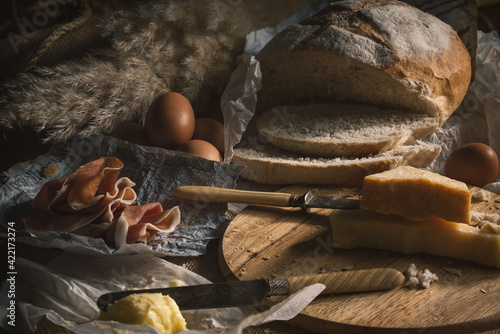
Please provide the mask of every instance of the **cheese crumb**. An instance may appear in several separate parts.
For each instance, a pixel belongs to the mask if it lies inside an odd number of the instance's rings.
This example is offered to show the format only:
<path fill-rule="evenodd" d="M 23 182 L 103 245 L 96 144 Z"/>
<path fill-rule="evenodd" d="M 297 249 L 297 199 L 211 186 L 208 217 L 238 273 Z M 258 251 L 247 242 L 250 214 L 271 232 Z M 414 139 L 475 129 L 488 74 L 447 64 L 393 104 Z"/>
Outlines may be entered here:
<path fill-rule="evenodd" d="M 44 174 L 46 178 L 49 178 L 55 176 L 58 172 L 58 166 L 53 164 L 50 164 L 46 169 L 45 167 Z"/>
<path fill-rule="evenodd" d="M 473 223 L 479 227 L 481 227 L 487 223 L 497 224 L 500 225 L 500 215 L 496 213 L 486 213 L 475 211 L 471 211 L 471 219 Z"/>
<path fill-rule="evenodd" d="M 408 287 L 411 289 L 423 288 L 424 289 L 428 288 L 432 283 L 438 281 L 439 277 L 427 269 L 423 270 L 418 270 L 415 264 L 410 264 L 405 273 L 408 279 Z"/>
<path fill-rule="evenodd" d="M 483 189 L 479 188 L 480 189 L 475 189 L 471 191 L 471 198 L 475 200 L 483 202 L 487 202 L 491 200 L 491 193 Z"/>

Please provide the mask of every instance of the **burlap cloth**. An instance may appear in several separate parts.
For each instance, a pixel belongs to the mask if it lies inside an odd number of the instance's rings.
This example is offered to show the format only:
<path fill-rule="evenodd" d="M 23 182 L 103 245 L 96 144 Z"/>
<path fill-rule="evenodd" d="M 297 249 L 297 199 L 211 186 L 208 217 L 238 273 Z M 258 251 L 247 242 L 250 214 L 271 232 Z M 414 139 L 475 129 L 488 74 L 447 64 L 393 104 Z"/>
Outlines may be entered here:
<path fill-rule="evenodd" d="M 95 1 L 91 0 L 53 1 L 4 1 L 0 6 L 0 18 L 3 23 L 0 32 L 0 76 L 3 80 L 11 78 L 18 73 L 27 72 L 35 66 L 49 66 L 57 64 L 64 60 L 70 60 L 80 58 L 91 50 L 107 46 L 109 42 L 100 36 L 97 24 L 102 18 L 116 10 L 124 8 L 134 2 L 129 0 L 119 1 Z"/>
<path fill-rule="evenodd" d="M 58 1 L 66 4 L 59 7 L 55 15 L 41 27 L 31 31 L 29 41 L 16 39 L 16 33 L 19 38 L 23 17 L 32 17 L 41 9 L 37 6 L 43 1 L 3 1 L 0 7 L 0 19 L 3 23 L 0 27 L 0 82 L 17 74 L 28 71 L 35 65 L 52 65 L 64 60 L 79 58 L 90 50 L 106 46 L 108 42 L 99 35 L 99 29 L 96 23 L 104 16 L 120 8 L 129 5 L 135 1 L 96 1 L 90 0 Z M 0 151 L 4 158 L 0 160 L 0 172 L 16 163 L 32 159 L 46 152 L 50 145 L 41 143 L 42 134 L 37 134 L 30 130 L 2 130 L 0 141 Z M 165 260 L 184 267 L 214 282 L 226 281 L 219 266 L 218 252 L 220 240 L 213 240 L 209 245 L 206 254 L 198 257 L 178 257 L 166 256 Z M 62 250 L 52 249 L 41 250 L 25 244 L 18 244 L 16 251 L 17 257 L 23 257 L 44 264 L 62 253 Z M 499 28 L 500 6 L 494 1 L 490 1 L 492 8 L 479 8 L 479 30 L 487 31 Z M 252 334 L 309 333 L 281 322 L 267 324 L 246 329 L 246 333 Z M 71 333 L 67 330 L 59 327 L 45 319 L 39 322 L 36 333 L 43 334 Z M 273 8 L 284 8 L 283 12 L 275 12 L 274 23 L 292 12 L 308 1 L 283 2 L 287 5 L 278 5 Z M 267 23 L 273 24 L 273 12 L 265 13 Z M 2 242 L 2 251 L 7 246 Z M 500 333 L 499 329 L 490 333 Z"/>

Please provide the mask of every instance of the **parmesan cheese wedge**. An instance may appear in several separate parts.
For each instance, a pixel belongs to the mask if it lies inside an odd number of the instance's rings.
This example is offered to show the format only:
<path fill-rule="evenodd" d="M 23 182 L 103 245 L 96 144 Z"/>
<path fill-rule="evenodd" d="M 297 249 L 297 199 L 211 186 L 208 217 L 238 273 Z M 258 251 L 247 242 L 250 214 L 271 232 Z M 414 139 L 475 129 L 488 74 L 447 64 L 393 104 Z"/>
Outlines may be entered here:
<path fill-rule="evenodd" d="M 369 248 L 408 254 L 417 253 L 425 253 L 430 255 L 443 256 L 470 261 L 489 266 L 500 268 L 500 235 L 486 232 L 477 227 L 448 221 L 435 217 L 420 221 L 412 221 L 396 215 L 388 215 L 366 210 L 333 210 L 329 217 L 332 229 L 332 242 L 335 247 L 346 249 L 359 248 Z"/>
<path fill-rule="evenodd" d="M 434 217 L 439 217 L 449 221 L 470 224 L 471 193 L 465 183 L 431 172 L 409 166 L 401 166 L 394 169 L 371 175 L 365 177 L 362 188 L 360 206 L 364 209 L 371 210 L 381 213 L 399 215 L 411 220 L 422 220 Z"/>

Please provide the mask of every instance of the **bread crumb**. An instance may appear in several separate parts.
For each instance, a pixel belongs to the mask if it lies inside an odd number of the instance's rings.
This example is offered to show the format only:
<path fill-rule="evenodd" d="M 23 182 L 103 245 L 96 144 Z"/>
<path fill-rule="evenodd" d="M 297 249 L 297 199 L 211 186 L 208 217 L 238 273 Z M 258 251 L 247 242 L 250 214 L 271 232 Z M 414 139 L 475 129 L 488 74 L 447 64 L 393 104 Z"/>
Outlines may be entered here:
<path fill-rule="evenodd" d="M 58 172 L 58 166 L 54 164 L 49 164 L 48 167 L 45 168 L 44 173 L 45 177 L 48 178 L 55 176 Z"/>
<path fill-rule="evenodd" d="M 423 288 L 424 289 L 428 288 L 432 283 L 438 281 L 439 277 L 427 269 L 423 270 L 418 270 L 415 264 L 410 264 L 408 268 L 406 269 L 405 273 L 408 280 L 408 287 L 411 289 Z"/>

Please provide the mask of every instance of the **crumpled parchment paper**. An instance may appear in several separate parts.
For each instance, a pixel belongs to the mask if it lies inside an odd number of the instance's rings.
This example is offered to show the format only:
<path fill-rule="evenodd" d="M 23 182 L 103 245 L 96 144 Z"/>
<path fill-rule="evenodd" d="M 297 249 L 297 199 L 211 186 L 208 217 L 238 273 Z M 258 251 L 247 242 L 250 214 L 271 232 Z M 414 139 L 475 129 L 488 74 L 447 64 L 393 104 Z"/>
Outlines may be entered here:
<path fill-rule="evenodd" d="M 204 254 L 209 241 L 221 236 L 229 221 L 225 216 L 227 205 L 220 203 L 215 203 L 180 201 L 172 195 L 176 187 L 184 185 L 201 185 L 218 187 L 233 188 L 242 167 L 208 160 L 185 153 L 151 147 L 145 147 L 100 134 L 85 138 L 74 137 L 65 144 L 55 144 L 47 154 L 41 156 L 34 161 L 16 165 L 0 178 L 0 223 L 15 222 L 17 230 L 21 230 L 22 224 L 20 218 L 32 213 L 31 202 L 41 188 L 49 179 L 70 176 L 80 166 L 104 156 L 115 156 L 125 163 L 119 177 L 127 176 L 137 185 L 133 187 L 137 194 L 137 204 L 160 202 L 165 209 L 178 205 L 181 211 L 181 224 L 170 234 L 158 234 L 156 239 L 146 246 L 141 244 L 125 245 L 117 251 L 105 244 L 103 240 L 66 233 L 51 232 L 36 237 L 24 236 L 19 232 L 17 242 L 27 242 L 40 247 L 71 248 L 89 252 L 110 254 L 116 251 L 123 253 L 131 253 L 153 251 L 161 255 L 171 254 L 176 255 L 197 255 Z M 50 178 L 44 177 L 44 169 L 51 164 L 58 166 L 58 173 Z"/>
<path fill-rule="evenodd" d="M 79 253 L 66 253 L 45 266 L 23 259 L 18 259 L 16 265 L 18 274 L 16 278 L 17 294 L 16 300 L 17 310 L 15 327 L 8 327 L 5 307 L 0 312 L 2 319 L 2 327 L 20 334 L 34 332 L 36 323 L 44 316 L 54 323 L 68 329 L 77 334 L 113 333 L 120 329 L 125 333 L 160 333 L 151 327 L 98 320 L 99 310 L 96 304 L 97 298 L 102 294 L 113 291 L 174 286 L 175 281 L 180 280 L 184 285 L 205 284 L 210 283 L 206 279 L 182 267 L 170 263 L 150 253 L 146 254 L 128 255 L 117 254 L 97 256 Z M 288 320 L 294 317 L 318 295 L 325 287 L 321 284 L 315 284 L 277 303 L 270 308 L 262 312 L 253 307 L 181 311 L 190 330 L 183 333 L 229 333 L 240 334 L 245 327 L 277 320 Z M 4 280 L 2 291 L 7 287 Z"/>
<path fill-rule="evenodd" d="M 471 84 L 467 93 L 461 105 L 445 123 L 441 129 L 427 137 L 424 141 L 441 145 L 442 153 L 427 169 L 443 174 L 445 160 L 454 150 L 467 143 L 474 142 L 481 142 L 490 145 L 500 158 L 500 38 L 497 32 L 484 33 L 479 30 L 476 63 L 477 67 L 474 80 Z M 496 181 L 482 188 L 500 194 L 500 180 L 498 177 Z"/>

